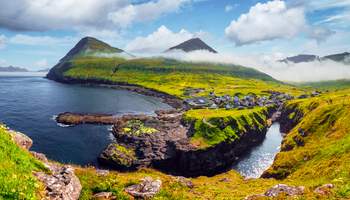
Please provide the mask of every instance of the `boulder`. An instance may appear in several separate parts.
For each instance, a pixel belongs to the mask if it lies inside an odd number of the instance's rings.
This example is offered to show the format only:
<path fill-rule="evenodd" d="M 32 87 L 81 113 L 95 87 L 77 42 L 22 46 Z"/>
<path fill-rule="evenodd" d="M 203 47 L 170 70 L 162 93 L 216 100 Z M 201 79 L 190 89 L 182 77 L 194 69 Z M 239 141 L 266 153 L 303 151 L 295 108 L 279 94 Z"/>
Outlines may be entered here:
<path fill-rule="evenodd" d="M 92 199 L 95 200 L 114 200 L 118 199 L 111 193 L 113 192 L 99 192 L 101 193 L 94 194 Z"/>
<path fill-rule="evenodd" d="M 147 177 L 141 180 L 143 181 L 139 184 L 133 185 L 126 188 L 125 191 L 126 192 L 135 198 L 148 199 L 152 198 L 153 197 L 159 192 L 161 187 L 162 181 L 158 179 L 157 180 L 153 180 L 151 177 Z"/>
<path fill-rule="evenodd" d="M 318 187 L 314 190 L 314 193 L 316 193 L 323 196 L 329 195 L 331 193 L 331 189 L 335 187 L 334 186 L 333 184 L 325 184 L 325 185 Z"/>
<path fill-rule="evenodd" d="M 265 196 L 270 197 L 276 197 L 280 195 L 280 194 L 284 194 L 290 196 L 295 196 L 304 194 L 305 187 L 301 186 L 296 187 L 292 186 L 290 186 L 283 184 L 279 184 L 271 188 L 265 192 Z"/>
<path fill-rule="evenodd" d="M 175 176 L 175 180 L 181 185 L 192 189 L 193 187 L 194 189 L 194 185 L 193 183 L 190 179 L 180 176 L 176 177 Z"/>
<path fill-rule="evenodd" d="M 45 163 L 49 162 L 45 154 L 39 153 L 32 151 L 29 152 L 37 159 Z"/>
<path fill-rule="evenodd" d="M 33 143 L 33 142 L 29 137 L 22 133 L 10 130 L 9 132 L 14 142 L 20 147 L 24 149 L 29 150 L 31 147 Z"/>
<path fill-rule="evenodd" d="M 96 172 L 97 175 L 100 176 L 107 176 L 109 174 L 109 170 L 105 170 L 97 169 Z"/>
<path fill-rule="evenodd" d="M 34 175 L 44 184 L 46 191 L 46 195 L 44 199 L 57 200 L 78 200 L 79 198 L 82 187 L 78 178 L 75 176 L 73 167 L 67 166 L 62 166 L 54 164 L 49 164 L 49 168 L 52 174 L 47 174 L 43 172 L 35 172 Z"/>

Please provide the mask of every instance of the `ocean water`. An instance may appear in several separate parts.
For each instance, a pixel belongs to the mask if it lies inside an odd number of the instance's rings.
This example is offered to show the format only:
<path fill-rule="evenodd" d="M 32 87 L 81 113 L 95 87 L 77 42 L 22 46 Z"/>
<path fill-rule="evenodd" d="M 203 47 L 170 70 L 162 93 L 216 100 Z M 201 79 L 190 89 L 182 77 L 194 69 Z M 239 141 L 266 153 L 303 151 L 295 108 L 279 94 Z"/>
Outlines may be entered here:
<path fill-rule="evenodd" d="M 119 90 L 95 87 L 86 87 L 78 85 L 71 85 L 63 84 L 48 80 L 37 74 L 18 74 L 4 73 L 0 75 L 0 122 L 4 123 L 11 128 L 24 133 L 33 139 L 34 143 L 31 150 L 47 154 L 47 158 L 65 163 L 70 163 L 82 165 L 97 165 L 97 157 L 110 142 L 113 138 L 108 130 L 109 126 L 82 125 L 71 127 L 63 127 L 58 125 L 52 118 L 56 115 L 63 112 L 94 113 L 119 114 L 132 113 L 138 113 L 153 114 L 155 110 L 170 108 L 167 104 L 162 103 L 159 99 L 138 94 L 123 90 Z"/>

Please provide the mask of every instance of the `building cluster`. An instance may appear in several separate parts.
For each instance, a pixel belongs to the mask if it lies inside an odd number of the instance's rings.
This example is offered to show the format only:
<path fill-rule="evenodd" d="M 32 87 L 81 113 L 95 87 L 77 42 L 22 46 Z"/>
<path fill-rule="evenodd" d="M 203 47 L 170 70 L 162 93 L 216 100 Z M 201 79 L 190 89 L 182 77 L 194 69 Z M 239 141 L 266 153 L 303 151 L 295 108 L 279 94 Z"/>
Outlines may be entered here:
<path fill-rule="evenodd" d="M 230 109 L 242 109 L 258 107 L 273 106 L 278 106 L 282 105 L 285 101 L 294 99 L 295 97 L 291 95 L 285 93 L 273 91 L 267 91 L 269 95 L 263 96 L 258 96 L 254 94 L 247 95 L 242 97 L 236 95 L 230 96 L 232 95 L 217 96 L 213 91 L 206 97 L 197 97 L 184 100 L 186 104 L 191 108 L 199 109 L 200 108 L 206 108 L 215 109 L 219 108 Z M 321 94 L 318 92 L 314 92 L 310 95 L 302 95 L 298 97 L 299 99 L 306 98 L 313 96 L 317 96 Z"/>

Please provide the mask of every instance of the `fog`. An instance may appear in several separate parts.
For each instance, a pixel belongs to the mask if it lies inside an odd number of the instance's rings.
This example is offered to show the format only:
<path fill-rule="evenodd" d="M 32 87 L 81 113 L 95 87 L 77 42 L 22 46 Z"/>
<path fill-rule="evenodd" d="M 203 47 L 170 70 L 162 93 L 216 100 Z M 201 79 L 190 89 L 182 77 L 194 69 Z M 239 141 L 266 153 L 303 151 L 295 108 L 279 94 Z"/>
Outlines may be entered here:
<path fill-rule="evenodd" d="M 281 59 L 280 55 L 260 55 L 240 56 L 232 54 L 214 54 L 207 51 L 197 51 L 186 53 L 180 51 L 162 54 L 163 58 L 164 57 L 193 62 L 208 62 L 240 65 L 253 68 L 270 75 L 276 79 L 283 81 L 294 82 L 312 82 L 345 79 L 350 79 L 350 65 L 347 65 L 329 60 L 320 62 L 320 61 L 296 64 L 292 63 L 282 63 L 277 61 Z"/>

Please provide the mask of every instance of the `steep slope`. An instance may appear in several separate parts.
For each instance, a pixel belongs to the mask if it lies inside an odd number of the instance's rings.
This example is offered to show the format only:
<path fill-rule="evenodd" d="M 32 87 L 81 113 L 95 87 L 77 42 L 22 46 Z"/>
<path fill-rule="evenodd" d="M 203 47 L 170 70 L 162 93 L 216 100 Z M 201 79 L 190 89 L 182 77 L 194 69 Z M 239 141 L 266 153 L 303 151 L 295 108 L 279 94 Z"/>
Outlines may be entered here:
<path fill-rule="evenodd" d="M 225 94 L 232 91 L 228 88 L 236 87 L 235 93 L 239 93 L 246 94 L 254 90 L 256 94 L 264 93 L 262 91 L 279 87 L 279 91 L 287 88 L 287 86 L 280 87 L 282 83 L 274 79 L 270 76 L 254 69 L 235 65 L 228 65 L 209 63 L 200 63 L 184 62 L 176 60 L 160 58 L 125 59 L 122 57 L 73 56 L 79 53 L 79 47 L 84 45 L 78 44 L 75 48 L 50 71 L 47 77 L 53 80 L 69 83 L 82 83 L 91 82 L 89 83 L 129 84 L 136 85 L 152 89 L 183 98 L 186 88 L 193 87 L 200 88 L 204 88 L 203 94 L 214 90 L 218 94 Z M 72 57 L 67 62 L 67 58 Z"/>
<path fill-rule="evenodd" d="M 181 50 L 185 52 L 189 52 L 199 50 L 206 50 L 213 53 L 217 53 L 218 52 L 211 47 L 205 43 L 199 38 L 193 38 L 178 45 L 170 48 L 170 49 L 167 50 L 167 52 L 174 50 Z"/>
<path fill-rule="evenodd" d="M 339 54 L 337 54 L 329 55 L 322 58 L 322 60 L 328 60 L 326 59 L 331 60 L 337 62 L 341 62 L 343 63 L 350 64 L 350 53 L 346 52 Z"/>
<path fill-rule="evenodd" d="M 108 44 L 95 38 L 89 37 L 85 37 L 78 42 L 73 49 L 72 49 L 59 61 L 62 62 L 68 61 L 78 56 L 92 56 L 96 53 L 121 53 L 124 51 L 123 50 L 116 48 L 112 47 Z"/>
<path fill-rule="evenodd" d="M 75 59 L 87 57 L 122 57 L 126 54 L 123 50 L 110 46 L 110 45 L 95 38 L 89 37 L 85 37 L 78 42 L 59 62 L 59 63 L 54 66 L 48 73 L 47 78 L 54 80 L 60 80 L 64 79 L 63 73 L 69 69 L 71 65 L 71 62 Z"/>

